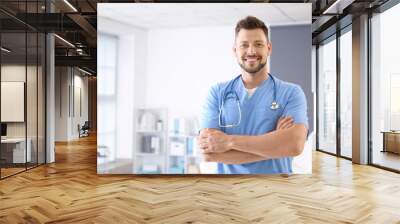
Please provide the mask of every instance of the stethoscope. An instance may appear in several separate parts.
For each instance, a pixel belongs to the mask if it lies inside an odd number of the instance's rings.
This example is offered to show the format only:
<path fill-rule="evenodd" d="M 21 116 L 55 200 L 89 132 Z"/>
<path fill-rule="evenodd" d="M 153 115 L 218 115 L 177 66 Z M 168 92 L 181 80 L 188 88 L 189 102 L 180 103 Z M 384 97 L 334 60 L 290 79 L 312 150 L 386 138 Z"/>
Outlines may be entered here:
<path fill-rule="evenodd" d="M 222 127 L 234 127 L 239 125 L 241 121 L 241 111 L 239 98 L 237 94 L 233 89 L 234 85 L 241 76 L 241 74 L 234 79 L 230 81 L 225 89 L 221 98 L 221 102 L 219 110 L 219 126 Z M 236 101 L 239 113 L 239 118 L 237 123 L 225 125 L 222 124 L 222 116 L 224 104 L 226 99 L 231 93 L 234 97 Z M 277 94 L 276 88 L 276 84 L 275 79 L 270 73 L 269 75 L 273 82 L 273 100 L 270 107 L 272 110 L 276 110 L 280 108 L 280 106 L 276 100 L 276 92 Z"/>

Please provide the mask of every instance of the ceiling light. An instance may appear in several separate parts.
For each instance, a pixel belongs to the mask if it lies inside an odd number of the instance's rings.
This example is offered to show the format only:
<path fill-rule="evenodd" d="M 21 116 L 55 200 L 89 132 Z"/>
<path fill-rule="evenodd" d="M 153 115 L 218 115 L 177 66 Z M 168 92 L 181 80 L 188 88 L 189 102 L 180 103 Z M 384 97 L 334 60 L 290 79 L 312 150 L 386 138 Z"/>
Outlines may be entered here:
<path fill-rule="evenodd" d="M 75 45 L 74 45 L 65 39 L 60 36 L 56 34 L 53 35 L 68 45 L 74 48 L 75 48 Z"/>
<path fill-rule="evenodd" d="M 327 14 L 342 14 L 344 9 L 348 6 L 354 2 L 354 0 L 337 0 L 325 10 L 324 11 L 322 14 L 326 15 Z"/>
<path fill-rule="evenodd" d="M 67 1 L 69 0 L 64 0 L 64 1 L 73 11 L 78 12 L 78 10 L 69 2 Z"/>
<path fill-rule="evenodd" d="M 83 55 L 84 54 L 83 49 L 79 48 L 77 48 L 76 51 L 78 54 L 79 55 Z"/>
<path fill-rule="evenodd" d="M 1 47 L 1 51 L 3 51 L 7 53 L 10 53 L 12 51 L 4 47 Z"/>
<path fill-rule="evenodd" d="M 92 74 L 87 71 L 82 69 L 78 67 L 78 71 L 79 70 L 84 73 L 90 76 L 92 76 Z"/>

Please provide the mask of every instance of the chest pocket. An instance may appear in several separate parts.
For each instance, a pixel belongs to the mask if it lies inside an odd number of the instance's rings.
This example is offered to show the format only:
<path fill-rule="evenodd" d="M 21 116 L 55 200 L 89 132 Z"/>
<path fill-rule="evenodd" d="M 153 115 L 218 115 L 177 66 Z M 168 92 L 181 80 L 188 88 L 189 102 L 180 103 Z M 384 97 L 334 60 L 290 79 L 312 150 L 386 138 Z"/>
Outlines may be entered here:
<path fill-rule="evenodd" d="M 277 122 L 282 115 L 283 111 L 283 109 L 281 108 L 274 110 L 269 107 L 272 105 L 265 106 L 261 107 L 256 107 L 254 111 L 255 119 L 256 117 L 255 125 L 257 126 L 257 130 L 261 130 L 264 135 L 264 133 L 272 131 L 276 129 Z"/>

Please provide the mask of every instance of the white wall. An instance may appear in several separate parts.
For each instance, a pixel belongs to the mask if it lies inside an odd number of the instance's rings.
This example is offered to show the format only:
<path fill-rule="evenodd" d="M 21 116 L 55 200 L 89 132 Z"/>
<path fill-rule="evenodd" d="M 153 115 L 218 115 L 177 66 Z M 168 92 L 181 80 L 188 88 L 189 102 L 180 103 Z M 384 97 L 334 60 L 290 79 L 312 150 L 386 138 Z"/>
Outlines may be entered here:
<path fill-rule="evenodd" d="M 67 141 L 79 138 L 77 124 L 83 125 L 88 119 L 88 78 L 81 75 L 84 74 L 75 68 L 74 67 L 73 72 L 71 67 L 56 67 L 55 72 L 55 135 L 55 141 Z M 79 113 L 79 108 L 75 107 L 78 103 L 74 93 L 75 87 L 79 87 L 81 90 L 81 98 L 82 114 Z"/>
<path fill-rule="evenodd" d="M 78 130 L 77 128 L 78 124 L 83 125 L 85 121 L 88 121 L 88 78 L 87 76 L 83 76 L 82 77 L 83 73 L 76 69 L 74 71 L 74 80 L 73 84 L 75 93 L 72 93 L 77 95 L 71 97 L 75 100 L 75 102 L 71 102 L 71 104 L 75 103 L 73 110 L 75 110 L 75 113 L 72 113 L 73 116 L 70 135 L 74 138 L 78 138 L 79 136 Z M 80 114 L 79 108 L 79 104 L 77 96 L 78 96 L 77 90 L 78 90 L 76 87 L 80 88 L 81 94 L 80 100 L 81 102 L 81 112 Z"/>
<path fill-rule="evenodd" d="M 146 74 L 147 83 L 146 94 L 146 107 L 168 107 L 170 115 L 181 117 L 192 117 L 197 116 L 201 109 L 201 105 L 210 87 L 215 83 L 231 79 L 241 73 L 233 54 L 232 49 L 234 38 L 234 29 L 230 26 L 224 26 L 222 27 L 186 28 L 169 30 L 159 29 L 149 31 L 148 52 L 149 52 L 147 64 L 148 71 Z M 192 66 L 197 63 L 197 67 Z"/>
<path fill-rule="evenodd" d="M 30 71 L 34 70 L 32 66 L 12 65 L 2 65 L 1 71 L 2 77 L 1 76 L 2 87 L 2 91 L 1 100 L 2 98 L 1 107 L 1 121 L 9 123 L 8 129 L 13 129 L 14 123 L 24 123 L 24 111 L 25 113 L 24 106 L 25 94 L 24 86 L 26 82 L 25 78 L 26 72 L 25 70 Z M 8 86 L 17 84 L 21 87 L 22 82 L 22 89 L 13 89 L 13 86 Z M 25 130 L 21 130 L 19 134 L 22 136 L 25 136 Z M 8 96 L 6 90 L 11 91 L 9 94 L 12 94 L 12 96 Z M 7 122 L 8 120 L 17 121 L 19 122 Z M 19 102 L 12 102 L 15 100 L 19 100 Z M 18 92 L 11 93 L 16 90 Z M 11 111 L 13 110 L 19 110 L 17 111 Z"/>
<path fill-rule="evenodd" d="M 27 74 L 30 85 L 36 85 L 36 81 L 31 80 L 33 74 L 36 78 L 36 67 L 32 66 L 28 66 L 15 64 L 10 64 L 6 65 L 1 65 L 1 81 L 14 81 L 23 82 L 27 83 L 25 79 Z M 25 127 L 27 124 L 27 122 L 7 122 L 7 137 L 25 137 Z M 37 118 L 35 114 L 32 109 L 27 109 L 27 113 L 28 129 L 28 138 L 32 132 L 36 132 L 36 122 Z M 36 88 L 32 89 L 33 88 L 27 88 L 28 94 L 27 92 L 28 99 L 26 99 L 29 107 L 29 103 L 35 102 L 32 106 L 34 110 L 37 106 L 36 103 Z M 7 108 L 1 108 L 1 110 L 7 110 Z M 35 92 L 29 92 L 33 90 Z"/>
<path fill-rule="evenodd" d="M 67 135 L 68 131 L 67 129 L 68 109 L 68 87 L 69 83 L 68 74 L 68 67 L 56 67 L 55 70 L 55 141 L 67 141 L 68 139 Z"/>
<path fill-rule="evenodd" d="M 20 81 L 25 82 L 26 70 L 26 69 L 30 70 L 34 68 L 30 66 L 25 67 L 27 66 L 23 65 L 13 65 L 9 64 L 11 65 L 2 65 L 1 68 L 1 81 Z M 30 73 L 31 72 L 27 73 L 30 74 Z"/>

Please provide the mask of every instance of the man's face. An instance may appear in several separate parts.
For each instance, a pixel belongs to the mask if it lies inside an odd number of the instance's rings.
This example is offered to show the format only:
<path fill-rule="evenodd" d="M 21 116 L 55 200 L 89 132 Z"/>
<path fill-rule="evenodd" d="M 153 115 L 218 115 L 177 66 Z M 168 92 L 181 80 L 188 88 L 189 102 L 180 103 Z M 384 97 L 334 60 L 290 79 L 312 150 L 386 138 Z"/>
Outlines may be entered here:
<path fill-rule="evenodd" d="M 241 29 L 237 35 L 234 48 L 233 49 L 238 62 L 242 69 L 251 74 L 254 74 L 264 68 L 267 62 L 267 59 L 271 52 L 271 44 L 267 40 L 265 34 L 262 29 L 253 29 L 251 30 Z"/>

